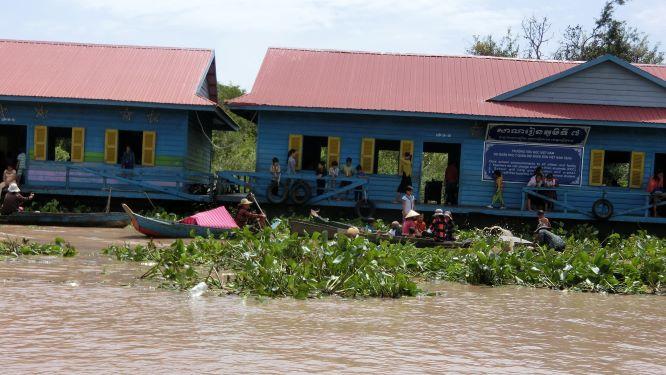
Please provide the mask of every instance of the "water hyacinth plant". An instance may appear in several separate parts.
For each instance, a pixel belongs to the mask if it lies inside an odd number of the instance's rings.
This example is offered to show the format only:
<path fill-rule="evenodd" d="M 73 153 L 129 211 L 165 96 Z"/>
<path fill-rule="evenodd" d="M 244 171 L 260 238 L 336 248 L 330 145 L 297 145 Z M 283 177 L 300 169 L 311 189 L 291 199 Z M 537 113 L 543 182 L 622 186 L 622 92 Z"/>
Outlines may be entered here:
<path fill-rule="evenodd" d="M 76 249 L 70 244 L 60 237 L 56 237 L 52 243 L 48 244 L 41 244 L 29 241 L 30 240 L 24 238 L 20 241 L 12 239 L 8 239 L 0 241 L 0 255 L 14 256 L 17 257 L 21 255 L 51 255 L 56 256 L 71 257 L 76 255 Z"/>
<path fill-rule="evenodd" d="M 190 242 L 176 241 L 169 247 L 158 249 L 152 244 L 133 248 L 126 246 L 107 248 L 105 252 L 116 256 L 119 260 L 154 261 L 155 265 L 144 276 L 161 279 L 164 286 L 186 289 L 204 281 L 212 288 L 232 293 L 275 297 L 290 296 L 301 298 L 334 295 L 349 297 L 387 297 L 412 296 L 420 292 L 414 280 L 433 279 L 492 286 L 507 285 L 520 285 L 595 292 L 663 294 L 666 281 L 666 241 L 641 232 L 624 239 L 614 234 L 601 243 L 595 238 L 579 239 L 574 233 L 567 238 L 567 249 L 562 253 L 538 245 L 535 249 L 517 248 L 513 251 L 504 251 L 498 239 L 473 231 L 462 233 L 463 237 L 475 239 L 468 249 L 416 248 L 408 244 L 372 243 L 361 237 L 353 239 L 338 235 L 330 239 L 316 233 L 310 236 L 298 237 L 283 226 L 273 231 L 268 229 L 256 234 L 246 230 L 238 231 L 232 239 L 197 238 Z M 224 282 L 219 274 L 232 271 L 236 277 L 230 282 Z"/>

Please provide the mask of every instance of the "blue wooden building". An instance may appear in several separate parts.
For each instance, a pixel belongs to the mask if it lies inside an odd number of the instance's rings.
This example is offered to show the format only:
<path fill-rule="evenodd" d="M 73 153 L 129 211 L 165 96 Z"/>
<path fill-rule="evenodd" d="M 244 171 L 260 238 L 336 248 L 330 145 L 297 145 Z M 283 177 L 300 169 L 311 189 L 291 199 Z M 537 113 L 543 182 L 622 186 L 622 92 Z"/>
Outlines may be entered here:
<path fill-rule="evenodd" d="M 217 106 L 217 84 L 214 51 L 205 49 L 193 49 L 0 40 L 0 164 L 15 163 L 18 155 L 25 152 L 27 161 L 22 183 L 24 190 L 38 193 L 77 196 L 108 196 L 165 199 L 210 200 L 210 195 L 192 188 L 200 184 L 208 185 L 214 177 L 210 174 L 212 151 L 210 140 L 213 130 L 235 130 L 237 125 Z M 127 147 L 131 148 L 135 161 L 134 169 L 121 169 L 120 161 Z"/>
<path fill-rule="evenodd" d="M 288 149 L 297 150 L 299 172 L 295 178 L 306 180 L 315 191 L 313 168 L 320 159 L 327 164 L 351 158 L 354 166 L 361 165 L 368 176 L 362 179 L 353 178 L 348 181 L 364 186 L 368 196 L 379 208 L 398 209 L 399 205 L 393 203 L 401 172 L 394 160 L 406 151 L 413 153 L 413 184 L 422 202 L 417 208 L 427 212 L 441 206 L 424 202 L 422 172 L 432 156 L 441 153 L 459 169 L 458 203 L 444 208 L 457 212 L 530 217 L 535 215 L 526 210 L 526 197 L 554 200 L 552 218 L 593 219 L 593 204 L 600 199 L 608 199 L 613 207 L 601 206 L 598 214 L 611 213 L 610 221 L 666 222 L 663 218 L 653 218 L 646 186 L 651 176 L 666 166 L 666 66 L 632 64 L 609 55 L 587 62 L 554 61 L 462 56 L 439 56 L 286 49 L 269 49 L 251 92 L 228 103 L 232 110 L 258 124 L 256 173 L 224 172 L 220 175 L 226 182 L 239 184 L 250 179 L 256 192 L 263 200 L 270 180 L 269 171 L 272 157 L 279 157 L 284 172 Z M 559 182 L 556 200 L 542 190 L 525 186 L 539 165 L 545 174 L 552 173 Z M 339 179 L 335 187 L 338 191 L 310 197 L 308 204 L 353 207 L 354 201 L 339 193 Z M 502 170 L 505 183 L 505 210 L 487 208 L 494 191 L 493 170 Z"/>

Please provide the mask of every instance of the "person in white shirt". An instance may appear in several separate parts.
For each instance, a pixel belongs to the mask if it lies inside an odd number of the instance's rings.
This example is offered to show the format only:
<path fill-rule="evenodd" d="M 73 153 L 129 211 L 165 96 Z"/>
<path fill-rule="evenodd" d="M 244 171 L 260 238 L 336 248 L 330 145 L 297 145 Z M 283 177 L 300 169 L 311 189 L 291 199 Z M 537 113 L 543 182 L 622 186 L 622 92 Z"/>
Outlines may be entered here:
<path fill-rule="evenodd" d="M 415 198 L 413 195 L 413 187 L 411 186 L 407 186 L 405 190 L 405 193 L 402 198 L 402 213 L 403 221 L 409 212 L 415 210 Z"/>

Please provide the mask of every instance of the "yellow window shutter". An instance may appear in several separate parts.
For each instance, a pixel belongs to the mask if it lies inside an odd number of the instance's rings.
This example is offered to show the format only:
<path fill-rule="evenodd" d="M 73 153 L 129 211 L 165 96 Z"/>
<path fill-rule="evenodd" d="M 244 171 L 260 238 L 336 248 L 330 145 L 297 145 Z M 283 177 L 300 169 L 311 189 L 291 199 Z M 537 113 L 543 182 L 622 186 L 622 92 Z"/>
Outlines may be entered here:
<path fill-rule="evenodd" d="M 105 134 L 105 140 L 104 159 L 105 163 L 110 164 L 117 164 L 118 142 L 118 129 L 106 129 Z"/>
<path fill-rule="evenodd" d="M 591 150 L 589 168 L 590 172 L 589 177 L 589 186 L 599 186 L 603 185 L 603 178 L 605 150 Z"/>
<path fill-rule="evenodd" d="M 290 135 L 289 136 L 289 150 L 293 149 L 296 150 L 297 154 L 297 161 L 296 170 L 300 170 L 301 169 L 302 161 L 302 156 L 303 136 L 301 135 L 296 135 L 292 134 Z"/>
<path fill-rule="evenodd" d="M 360 164 L 362 168 L 365 173 L 370 174 L 374 173 L 374 160 L 375 142 L 375 138 L 363 138 L 361 145 L 361 157 Z"/>
<path fill-rule="evenodd" d="M 39 125 L 34 127 L 34 160 L 46 160 L 47 136 L 47 127 L 45 126 Z"/>
<path fill-rule="evenodd" d="M 142 165 L 147 166 L 155 166 L 155 153 L 156 135 L 156 131 L 144 131 L 143 134 L 142 161 Z"/>
<path fill-rule="evenodd" d="M 631 155 L 630 180 L 629 185 L 630 188 L 641 188 L 644 176 L 645 158 L 645 152 L 632 152 Z"/>
<path fill-rule="evenodd" d="M 339 137 L 328 137 L 327 158 L 328 167 L 331 167 L 332 162 L 335 161 L 339 164 L 341 143 Z"/>
<path fill-rule="evenodd" d="M 76 127 L 72 128 L 71 153 L 71 162 L 84 162 L 84 154 L 85 132 L 85 128 Z"/>
<path fill-rule="evenodd" d="M 400 145 L 400 151 L 399 160 L 403 160 L 405 152 L 409 152 L 412 157 L 412 161 L 413 159 L 413 152 L 414 146 L 413 141 L 409 140 L 401 140 Z M 402 163 L 399 163 L 399 167 L 398 174 L 402 175 L 403 171 L 403 167 Z"/>

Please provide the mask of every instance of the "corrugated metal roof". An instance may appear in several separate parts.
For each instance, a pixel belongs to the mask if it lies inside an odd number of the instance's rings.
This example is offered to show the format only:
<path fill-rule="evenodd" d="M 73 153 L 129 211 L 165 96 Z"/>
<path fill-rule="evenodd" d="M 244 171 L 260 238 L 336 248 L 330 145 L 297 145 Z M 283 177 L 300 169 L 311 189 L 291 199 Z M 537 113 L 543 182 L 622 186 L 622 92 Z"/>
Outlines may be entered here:
<path fill-rule="evenodd" d="M 517 59 L 469 56 L 439 56 L 270 48 L 266 55 L 251 92 L 229 102 L 233 106 L 265 106 L 388 111 L 398 111 L 480 116 L 632 122 L 666 123 L 666 108 L 652 108 L 552 103 L 492 102 L 488 99 L 576 66 L 581 62 Z M 635 64 L 640 68 L 662 79 L 666 79 L 666 66 Z"/>
<path fill-rule="evenodd" d="M 0 40 L 0 96 L 74 99 L 203 106 L 215 105 L 213 101 L 196 94 L 208 74 L 214 55 L 213 50 L 153 47 L 126 46 L 30 41 Z"/>

